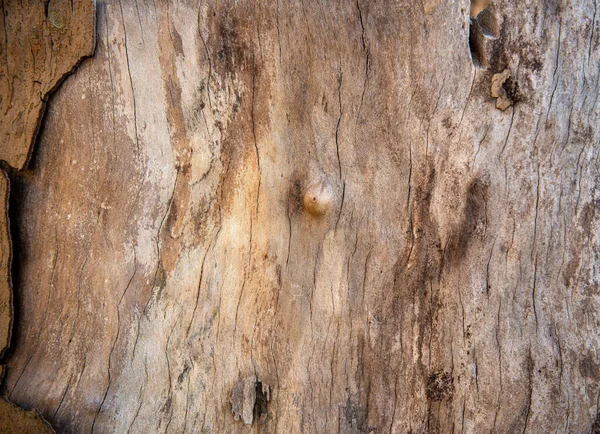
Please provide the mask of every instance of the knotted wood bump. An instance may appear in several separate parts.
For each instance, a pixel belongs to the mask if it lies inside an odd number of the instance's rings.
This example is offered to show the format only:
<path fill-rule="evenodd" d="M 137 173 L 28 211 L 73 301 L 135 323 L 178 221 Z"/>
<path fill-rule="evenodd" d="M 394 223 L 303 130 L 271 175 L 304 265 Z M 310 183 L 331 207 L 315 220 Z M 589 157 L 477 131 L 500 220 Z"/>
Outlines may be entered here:
<path fill-rule="evenodd" d="M 306 211 L 310 214 L 316 217 L 322 216 L 330 210 L 334 201 L 334 195 L 332 189 L 328 183 L 322 182 L 318 182 L 310 185 L 306 190 L 303 197 L 303 204 Z"/>

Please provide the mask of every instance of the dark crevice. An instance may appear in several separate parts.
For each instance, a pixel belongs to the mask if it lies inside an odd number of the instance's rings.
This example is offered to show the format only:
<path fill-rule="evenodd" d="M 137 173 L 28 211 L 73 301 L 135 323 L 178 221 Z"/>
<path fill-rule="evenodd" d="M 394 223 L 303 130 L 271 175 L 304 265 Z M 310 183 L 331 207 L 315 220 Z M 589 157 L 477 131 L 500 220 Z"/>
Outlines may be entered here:
<path fill-rule="evenodd" d="M 9 284 L 11 287 L 12 317 L 11 322 L 11 329 L 8 346 L 4 351 L 0 360 L 0 364 L 5 364 L 12 354 L 17 344 L 17 334 L 14 326 L 19 323 L 22 305 L 20 295 L 17 290 L 22 272 L 21 258 L 23 257 L 24 245 L 24 241 L 17 224 L 20 221 L 23 214 L 22 205 L 25 203 L 24 198 L 24 181 L 20 173 L 6 170 L 9 180 L 9 203 L 7 213 L 9 222 L 9 239 L 12 246 L 11 258 L 11 262 L 9 266 Z M 2 392 L 6 392 L 6 385 L 3 381 L 2 386 Z"/>
<path fill-rule="evenodd" d="M 590 432 L 592 434 L 600 434 L 600 414 L 598 414 L 592 425 Z"/>
<path fill-rule="evenodd" d="M 470 19 L 469 36 L 469 45 L 471 57 L 473 63 L 476 67 L 485 68 L 488 64 L 485 42 L 485 37 L 483 31 L 480 26 L 476 19 L 472 18 Z"/>
<path fill-rule="evenodd" d="M 9 197 L 8 214 L 11 244 L 12 248 L 10 272 L 11 276 L 13 315 L 11 327 L 11 333 L 9 345 L 0 359 L 0 363 L 4 364 L 8 361 L 17 345 L 17 334 L 14 327 L 18 324 L 22 313 L 22 303 L 19 291 L 19 284 L 21 280 L 23 259 L 26 254 L 26 238 L 19 228 L 19 222 L 25 221 L 25 212 L 24 208 L 28 187 L 35 173 L 40 166 L 39 148 L 36 143 L 43 134 L 46 122 L 47 111 L 44 111 L 40 122 L 40 129 L 35 143 L 31 148 L 27 165 L 19 172 L 1 160 L 0 166 L 6 173 L 9 179 Z M 7 387 L 3 383 L 3 388 Z"/>
<path fill-rule="evenodd" d="M 469 35 L 469 47 L 472 61 L 475 66 L 481 68 L 488 67 L 489 61 L 487 54 L 486 40 L 498 38 L 500 34 L 500 29 L 497 17 L 495 4 L 487 0 L 471 0 Z"/>
<path fill-rule="evenodd" d="M 268 402 L 270 398 L 269 386 L 265 385 L 260 381 L 255 382 L 256 394 L 256 399 L 254 405 L 254 419 L 259 420 L 264 416 L 268 415 Z"/>

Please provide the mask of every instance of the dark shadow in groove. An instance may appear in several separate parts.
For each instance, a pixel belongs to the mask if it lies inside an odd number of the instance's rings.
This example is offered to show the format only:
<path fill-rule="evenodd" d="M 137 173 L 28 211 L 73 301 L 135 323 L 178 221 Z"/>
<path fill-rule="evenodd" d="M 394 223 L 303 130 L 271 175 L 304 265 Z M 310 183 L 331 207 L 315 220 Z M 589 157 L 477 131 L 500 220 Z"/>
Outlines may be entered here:
<path fill-rule="evenodd" d="M 2 162 L 2 167 L 8 175 L 10 186 L 10 190 L 8 210 L 10 236 L 12 247 L 11 280 L 12 284 L 12 300 L 13 308 L 12 329 L 9 346 L 0 362 L 5 365 L 9 362 L 18 344 L 17 338 L 23 307 L 19 284 L 22 280 L 22 263 L 27 251 L 25 231 L 20 225 L 26 218 L 24 207 L 29 185 L 39 170 L 39 154 L 38 145 L 41 137 L 43 137 L 48 110 L 44 110 L 35 142 L 32 146 L 27 166 L 20 171 L 16 170 Z M 2 380 L 0 393 L 7 394 L 6 382 Z M 53 93 L 48 100 L 53 99 Z"/>

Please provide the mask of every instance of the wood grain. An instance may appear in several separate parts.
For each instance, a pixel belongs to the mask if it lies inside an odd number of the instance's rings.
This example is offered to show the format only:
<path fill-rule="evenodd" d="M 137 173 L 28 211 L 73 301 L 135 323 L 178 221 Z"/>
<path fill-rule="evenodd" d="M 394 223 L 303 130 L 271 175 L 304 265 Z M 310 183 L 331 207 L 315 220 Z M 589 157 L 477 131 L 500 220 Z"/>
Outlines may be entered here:
<path fill-rule="evenodd" d="M 198 7 L 186 2 L 99 2 L 97 54 L 64 83 L 53 98 L 30 170 L 16 176 L 11 211 L 19 254 L 16 347 L 9 360 L 5 388 L 16 404 L 36 407 L 61 432 L 261 432 L 265 433 L 494 432 L 588 432 L 596 421 L 600 386 L 599 357 L 598 235 L 599 70 L 598 12 L 593 1 L 553 2 L 538 0 L 497 4 L 500 38 L 486 41 L 488 68 L 474 68 L 469 51 L 469 7 L 461 1 L 301 2 L 206 1 Z M 490 94 L 493 75 L 506 70 L 514 80 L 511 106 L 500 112 Z M 324 213 L 304 208 L 306 194 L 315 184 L 327 186 Z M 250 418 L 252 387 L 239 388 L 249 378 L 256 378 L 254 414 Z"/>
<path fill-rule="evenodd" d="M 96 31 L 95 26 L 95 1 L 44 1 L 30 0 L 18 1 L 2 0 L 0 4 L 0 36 L 0 52 L 2 57 L 0 61 L 0 125 L 0 160 L 4 161 L 17 170 L 24 168 L 28 160 L 39 129 L 48 97 L 57 87 L 67 74 L 73 71 L 83 58 L 92 55 L 94 48 Z"/>
<path fill-rule="evenodd" d="M 31 154 L 41 123 L 47 99 L 68 73 L 73 71 L 82 59 L 92 54 L 95 46 L 95 2 L 91 0 L 65 2 L 59 1 L 26 1 L 0 1 L 0 12 L 2 16 L 0 23 L 0 52 L 0 149 L 0 220 L 0 363 L 4 363 L 5 355 L 10 346 L 14 315 L 11 271 L 12 267 L 12 251 L 9 218 L 9 202 L 10 182 L 4 169 L 12 171 L 25 168 Z M 38 433 L 55 432 L 36 410 L 25 411 L 4 399 L 0 399 L 0 433 Z M 4 377 L 5 366 L 1 364 L 2 374 L 0 378 Z"/>

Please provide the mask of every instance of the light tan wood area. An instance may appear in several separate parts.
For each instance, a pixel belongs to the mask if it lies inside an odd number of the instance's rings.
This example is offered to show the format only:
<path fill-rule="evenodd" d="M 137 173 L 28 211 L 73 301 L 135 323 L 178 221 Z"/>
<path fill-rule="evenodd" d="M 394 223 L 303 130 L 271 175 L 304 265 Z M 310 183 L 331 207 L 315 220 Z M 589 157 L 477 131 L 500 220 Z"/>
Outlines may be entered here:
<path fill-rule="evenodd" d="M 599 391 L 599 247 L 599 13 L 593 1 L 555 2 L 536 0 L 495 4 L 498 38 L 487 37 L 478 49 L 487 61 L 475 67 L 469 46 L 470 10 L 468 1 L 379 2 L 272 1 L 138 2 L 97 2 L 97 51 L 54 93 L 29 168 L 11 174 L 17 320 L 3 388 L 10 399 L 25 408 L 36 407 L 59 432 L 88 433 L 258 433 L 589 432 L 596 422 Z"/>

